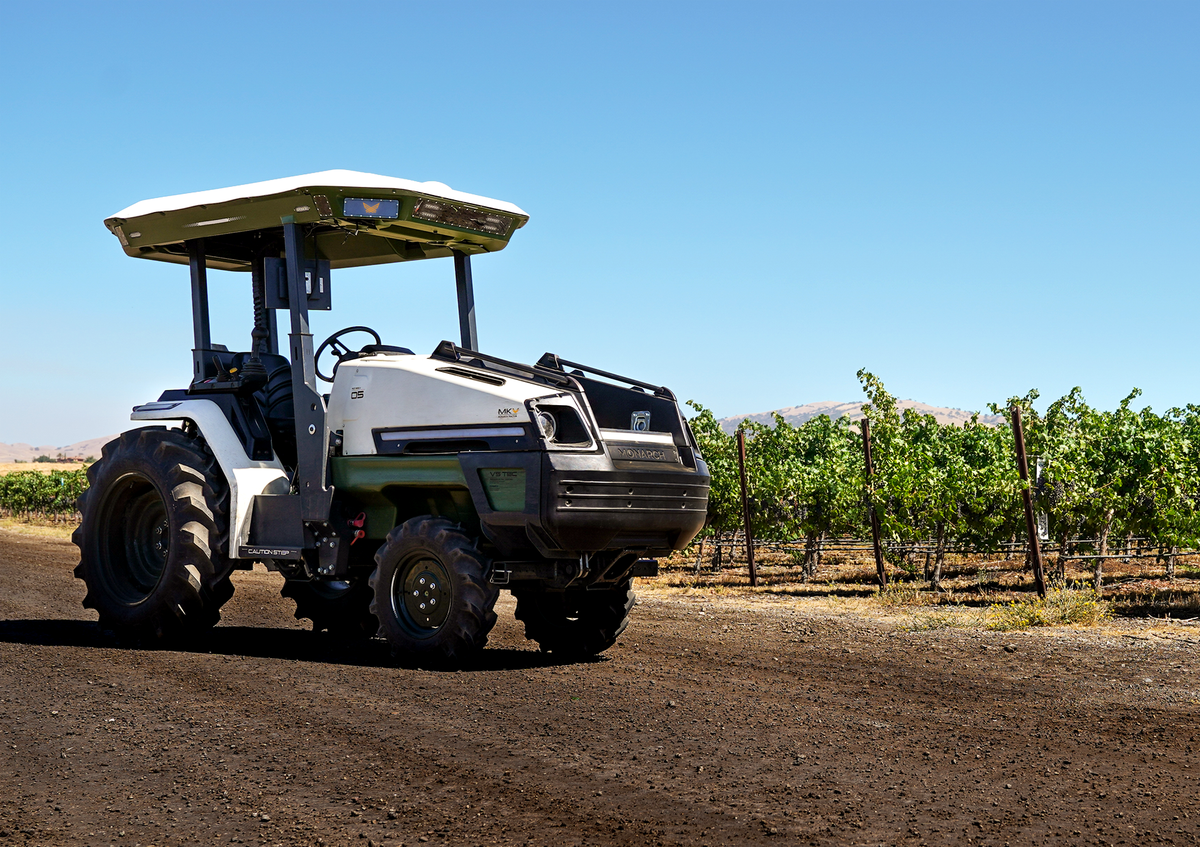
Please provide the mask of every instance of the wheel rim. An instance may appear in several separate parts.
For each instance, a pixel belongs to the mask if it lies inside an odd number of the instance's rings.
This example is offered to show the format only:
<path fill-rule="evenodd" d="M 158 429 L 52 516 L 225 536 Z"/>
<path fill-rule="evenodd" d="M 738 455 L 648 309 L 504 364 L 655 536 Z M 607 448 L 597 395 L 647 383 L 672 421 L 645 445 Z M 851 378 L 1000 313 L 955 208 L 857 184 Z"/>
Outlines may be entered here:
<path fill-rule="evenodd" d="M 161 581 L 170 551 L 170 525 L 163 497 L 146 477 L 134 474 L 118 480 L 101 517 L 99 553 L 100 577 L 109 593 L 120 602 L 127 605 L 137 605 L 149 597 Z"/>
<path fill-rule="evenodd" d="M 433 637 L 446 623 L 453 601 L 453 588 L 447 570 L 441 562 L 427 555 L 418 555 L 410 558 L 394 572 L 391 589 L 392 607 L 395 617 L 410 635 L 419 638 Z"/>

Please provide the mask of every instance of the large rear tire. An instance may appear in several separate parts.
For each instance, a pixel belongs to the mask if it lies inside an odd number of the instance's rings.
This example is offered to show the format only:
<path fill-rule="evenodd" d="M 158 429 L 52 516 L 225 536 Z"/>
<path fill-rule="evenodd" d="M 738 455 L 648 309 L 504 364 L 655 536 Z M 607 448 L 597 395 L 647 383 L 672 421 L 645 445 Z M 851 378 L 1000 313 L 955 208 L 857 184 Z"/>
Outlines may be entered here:
<path fill-rule="evenodd" d="M 371 607 L 395 654 L 429 662 L 461 660 L 483 649 L 497 618 L 493 609 L 499 590 L 486 579 L 487 563 L 469 537 L 455 524 L 445 519 L 426 516 L 411 519 L 393 530 L 375 558 L 377 566 L 369 581 L 375 594 Z"/>
<path fill-rule="evenodd" d="M 379 631 L 379 622 L 370 608 L 374 594 L 364 575 L 336 581 L 314 579 L 309 581 L 287 580 L 280 594 L 296 601 L 295 618 L 312 620 L 314 632 L 326 631 L 338 638 L 356 640 L 372 638 Z"/>
<path fill-rule="evenodd" d="M 537 642 L 543 652 L 584 657 L 596 655 L 612 647 L 628 626 L 630 613 L 636 602 L 631 579 L 627 579 L 612 589 L 597 591 L 580 590 L 557 592 L 531 591 L 514 591 L 517 601 L 515 617 L 524 623 L 526 638 Z"/>
<path fill-rule="evenodd" d="M 224 557 L 229 491 L 212 455 L 201 438 L 176 430 L 155 427 L 128 431 L 102 448 L 102 459 L 88 469 L 89 488 L 78 502 L 83 521 L 72 537 L 82 556 L 74 574 L 88 586 L 83 606 L 97 610 L 101 627 L 122 636 L 153 643 L 195 635 L 218 623 L 220 606 L 232 596 L 229 561 Z"/>

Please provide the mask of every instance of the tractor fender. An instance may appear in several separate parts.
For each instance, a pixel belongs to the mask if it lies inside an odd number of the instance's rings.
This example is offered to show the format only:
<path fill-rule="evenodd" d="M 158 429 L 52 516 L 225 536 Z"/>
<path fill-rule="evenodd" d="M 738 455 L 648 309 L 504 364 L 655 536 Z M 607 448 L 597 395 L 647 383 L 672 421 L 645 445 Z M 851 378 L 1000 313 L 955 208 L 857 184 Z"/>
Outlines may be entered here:
<path fill-rule="evenodd" d="M 288 494 L 290 487 L 288 476 L 281 463 L 274 456 L 269 462 L 251 459 L 219 406 L 207 398 L 147 403 L 134 408 L 130 419 L 136 421 L 190 421 L 198 427 L 227 481 L 230 491 L 230 538 L 228 548 L 228 558 L 240 558 L 238 552 L 248 542 L 254 497 L 260 494 Z"/>

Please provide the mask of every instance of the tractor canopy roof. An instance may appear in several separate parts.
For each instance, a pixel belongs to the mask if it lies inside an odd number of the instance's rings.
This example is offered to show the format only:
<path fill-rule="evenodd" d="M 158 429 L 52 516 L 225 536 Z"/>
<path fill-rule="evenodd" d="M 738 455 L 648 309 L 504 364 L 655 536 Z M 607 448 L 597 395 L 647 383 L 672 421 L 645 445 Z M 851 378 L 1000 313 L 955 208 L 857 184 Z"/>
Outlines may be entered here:
<path fill-rule="evenodd" d="M 332 170 L 306 175 L 141 201 L 104 220 L 128 256 L 185 264 L 190 260 L 186 242 L 202 238 L 208 268 L 249 271 L 255 257 L 280 254 L 283 244 L 282 223 L 298 223 L 304 233 L 309 255 L 329 260 L 333 269 L 448 256 L 454 251 L 470 254 L 501 251 L 514 233 L 528 221 L 528 215 L 514 204 L 459 192 L 437 182 L 419 182 L 346 170 Z"/>

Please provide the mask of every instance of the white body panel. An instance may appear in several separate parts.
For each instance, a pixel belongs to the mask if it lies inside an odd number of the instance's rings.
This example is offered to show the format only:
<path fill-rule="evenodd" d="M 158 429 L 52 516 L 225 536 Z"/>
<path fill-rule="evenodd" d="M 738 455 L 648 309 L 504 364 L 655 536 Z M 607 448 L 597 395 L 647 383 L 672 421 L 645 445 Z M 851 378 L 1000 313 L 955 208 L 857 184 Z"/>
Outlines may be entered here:
<path fill-rule="evenodd" d="M 176 421 L 189 420 L 197 425 L 214 455 L 230 487 L 230 511 L 232 522 L 230 529 L 228 557 L 238 558 L 237 551 L 248 542 L 251 513 L 254 497 L 259 494 L 287 494 L 290 486 L 287 475 L 282 465 L 275 458 L 268 462 L 250 460 L 224 414 L 215 403 L 204 399 L 150 403 L 136 407 L 130 419 L 137 421 Z"/>
<path fill-rule="evenodd" d="M 378 354 L 348 361 L 339 366 L 330 396 L 327 420 L 330 430 L 343 432 L 343 455 L 371 455 L 377 452 L 372 431 L 378 428 L 460 426 L 520 426 L 531 422 L 525 402 L 531 399 L 559 396 L 555 390 L 511 378 L 504 378 L 504 385 L 494 385 L 438 369 L 470 369 L 442 359 L 402 354 Z"/>

